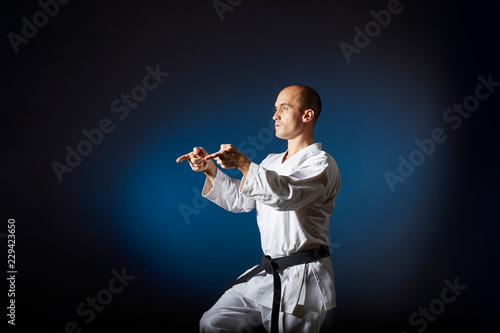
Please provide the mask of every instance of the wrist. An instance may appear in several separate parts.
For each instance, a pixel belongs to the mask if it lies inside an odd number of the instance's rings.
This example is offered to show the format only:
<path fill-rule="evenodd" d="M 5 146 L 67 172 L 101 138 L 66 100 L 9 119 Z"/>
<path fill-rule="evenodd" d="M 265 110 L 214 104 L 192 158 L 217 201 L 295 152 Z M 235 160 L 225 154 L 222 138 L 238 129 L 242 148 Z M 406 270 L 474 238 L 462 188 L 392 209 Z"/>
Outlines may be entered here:
<path fill-rule="evenodd" d="M 204 172 L 206 176 L 210 176 L 215 177 L 217 170 L 217 168 L 214 162 L 210 160 L 210 161 L 207 162 L 207 168 L 204 170 L 202 171 Z"/>
<path fill-rule="evenodd" d="M 251 161 L 247 156 L 243 155 L 240 158 L 238 165 L 238 168 L 242 173 L 245 178 L 247 174 L 251 164 Z"/>

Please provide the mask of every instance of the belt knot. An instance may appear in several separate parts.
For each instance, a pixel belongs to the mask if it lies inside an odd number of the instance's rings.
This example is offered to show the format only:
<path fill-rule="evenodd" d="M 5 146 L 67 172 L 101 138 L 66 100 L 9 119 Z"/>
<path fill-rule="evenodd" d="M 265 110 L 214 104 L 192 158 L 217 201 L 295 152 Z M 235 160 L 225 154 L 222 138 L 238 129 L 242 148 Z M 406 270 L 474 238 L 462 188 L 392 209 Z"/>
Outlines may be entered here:
<path fill-rule="evenodd" d="M 265 255 L 262 260 L 262 262 L 264 269 L 268 274 L 272 274 L 275 269 L 278 269 L 278 265 L 277 264 L 269 255 Z"/>

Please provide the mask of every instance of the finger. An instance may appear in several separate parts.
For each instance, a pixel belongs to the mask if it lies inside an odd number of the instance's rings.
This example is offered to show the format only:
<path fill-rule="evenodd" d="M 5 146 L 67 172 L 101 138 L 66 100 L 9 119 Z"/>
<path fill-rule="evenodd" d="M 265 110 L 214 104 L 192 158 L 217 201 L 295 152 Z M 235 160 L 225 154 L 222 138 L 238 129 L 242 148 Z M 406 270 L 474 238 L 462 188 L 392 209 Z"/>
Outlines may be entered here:
<path fill-rule="evenodd" d="M 183 155 L 178 158 L 177 158 L 176 162 L 179 163 L 190 158 L 190 154 L 192 153 L 187 154 Z"/>
<path fill-rule="evenodd" d="M 203 147 L 202 147 L 196 147 L 198 150 L 198 154 L 200 157 L 204 157 L 209 154 L 208 153 Z"/>
<path fill-rule="evenodd" d="M 199 168 L 203 168 L 207 162 L 202 162 L 200 163 L 195 163 L 191 164 L 192 167 Z"/>
<path fill-rule="evenodd" d="M 220 151 L 209 155 L 204 158 L 205 161 L 215 158 L 222 156 L 224 153 L 224 151 Z"/>

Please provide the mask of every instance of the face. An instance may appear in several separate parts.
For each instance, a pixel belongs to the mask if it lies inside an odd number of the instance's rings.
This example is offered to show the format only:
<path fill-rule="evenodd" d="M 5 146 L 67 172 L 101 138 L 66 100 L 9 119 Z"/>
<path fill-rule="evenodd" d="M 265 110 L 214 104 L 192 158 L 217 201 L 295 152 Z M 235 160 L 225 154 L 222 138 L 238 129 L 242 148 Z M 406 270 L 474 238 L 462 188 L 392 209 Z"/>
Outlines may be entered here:
<path fill-rule="evenodd" d="M 276 136 L 279 138 L 288 140 L 296 137 L 304 131 L 304 127 L 307 122 L 304 116 L 304 112 L 299 110 L 299 106 L 300 88 L 292 86 L 282 90 L 278 96 L 275 105 L 275 113 L 273 117 L 275 121 Z"/>

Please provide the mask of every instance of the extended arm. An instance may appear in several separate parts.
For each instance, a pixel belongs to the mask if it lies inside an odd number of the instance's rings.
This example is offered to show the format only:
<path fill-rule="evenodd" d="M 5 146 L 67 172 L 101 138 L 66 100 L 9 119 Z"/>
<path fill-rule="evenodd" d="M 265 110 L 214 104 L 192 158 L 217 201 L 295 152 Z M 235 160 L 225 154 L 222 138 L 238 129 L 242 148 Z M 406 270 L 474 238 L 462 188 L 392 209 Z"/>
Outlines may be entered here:
<path fill-rule="evenodd" d="M 188 161 L 193 171 L 199 172 L 203 171 L 206 176 L 205 185 L 202 192 L 203 196 L 225 209 L 232 212 L 247 212 L 255 208 L 255 201 L 247 196 L 241 194 L 239 190 L 241 180 L 234 179 L 219 171 L 214 163 L 211 159 L 215 159 L 222 168 L 227 168 L 239 166 L 241 171 L 245 170 L 245 165 L 250 164 L 250 160 L 244 155 L 240 153 L 231 145 L 221 145 L 221 151 L 210 155 L 202 147 L 193 148 L 193 152 L 186 154 L 178 158 L 176 162 Z M 235 160 L 239 161 L 236 164 Z"/>
<path fill-rule="evenodd" d="M 213 186 L 215 179 L 217 171 L 217 167 L 215 165 L 213 161 L 203 159 L 209 155 L 204 148 L 200 147 L 195 147 L 192 152 L 181 156 L 175 162 L 179 163 L 187 159 L 193 171 L 198 172 L 203 171 L 206 176 L 210 186 Z"/>

